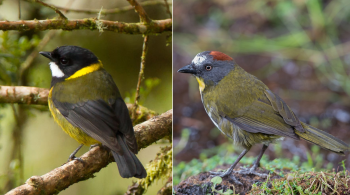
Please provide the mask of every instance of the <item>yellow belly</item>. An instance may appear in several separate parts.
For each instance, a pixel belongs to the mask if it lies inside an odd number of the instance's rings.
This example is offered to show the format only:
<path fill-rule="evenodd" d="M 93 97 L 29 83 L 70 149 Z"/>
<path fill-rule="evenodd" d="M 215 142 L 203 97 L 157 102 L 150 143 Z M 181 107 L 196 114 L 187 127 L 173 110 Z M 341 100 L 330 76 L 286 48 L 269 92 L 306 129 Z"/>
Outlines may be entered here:
<path fill-rule="evenodd" d="M 62 115 L 57 108 L 55 108 L 51 98 L 52 87 L 49 94 L 48 102 L 49 104 L 49 108 L 52 114 L 54 119 L 65 132 L 70 136 L 80 143 L 80 144 L 89 145 L 100 143 L 100 142 L 91 137 L 84 132 L 79 128 L 75 127 L 69 122 Z"/>

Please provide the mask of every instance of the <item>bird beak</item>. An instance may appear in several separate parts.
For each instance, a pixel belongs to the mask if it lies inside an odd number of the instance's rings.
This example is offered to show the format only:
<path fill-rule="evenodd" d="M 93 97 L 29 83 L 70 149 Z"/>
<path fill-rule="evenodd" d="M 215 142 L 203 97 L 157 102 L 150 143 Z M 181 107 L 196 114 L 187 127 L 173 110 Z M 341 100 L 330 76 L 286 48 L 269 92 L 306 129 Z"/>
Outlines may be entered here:
<path fill-rule="evenodd" d="M 51 55 L 51 52 L 46 52 L 43 51 L 39 52 L 40 54 L 49 59 L 52 61 L 54 61 L 54 60 Z"/>
<path fill-rule="evenodd" d="M 178 70 L 179 73 L 185 73 L 196 74 L 196 71 L 191 64 L 186 66 L 185 66 Z"/>

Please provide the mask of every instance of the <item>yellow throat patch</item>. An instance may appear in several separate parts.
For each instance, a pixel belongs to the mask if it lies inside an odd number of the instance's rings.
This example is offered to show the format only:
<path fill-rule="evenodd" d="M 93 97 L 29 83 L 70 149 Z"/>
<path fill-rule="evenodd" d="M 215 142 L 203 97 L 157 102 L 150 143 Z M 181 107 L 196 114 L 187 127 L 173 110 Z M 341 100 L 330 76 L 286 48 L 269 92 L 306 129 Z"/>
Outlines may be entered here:
<path fill-rule="evenodd" d="M 64 80 L 68 80 L 72 79 L 77 78 L 90 73 L 95 71 L 99 69 L 103 66 L 101 61 L 99 59 L 99 63 L 92 64 L 89 66 L 83 68 L 77 71 L 72 75 L 66 79 Z"/>
<path fill-rule="evenodd" d="M 199 84 L 199 88 L 201 92 L 204 90 L 205 86 L 204 80 L 202 78 L 196 77 L 197 80 Z"/>

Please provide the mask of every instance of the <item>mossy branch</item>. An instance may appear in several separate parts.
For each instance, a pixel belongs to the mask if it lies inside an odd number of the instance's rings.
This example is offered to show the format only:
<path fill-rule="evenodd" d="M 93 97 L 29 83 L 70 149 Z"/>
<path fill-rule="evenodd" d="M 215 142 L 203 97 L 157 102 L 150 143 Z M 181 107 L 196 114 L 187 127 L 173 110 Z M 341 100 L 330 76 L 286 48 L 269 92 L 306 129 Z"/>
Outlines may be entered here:
<path fill-rule="evenodd" d="M 127 0 L 130 4 L 133 8 L 134 6 L 135 11 L 139 14 L 140 20 L 141 23 L 145 23 L 147 24 L 152 22 L 152 21 L 148 16 L 143 7 L 135 0 Z"/>
<path fill-rule="evenodd" d="M 56 194 L 73 184 L 94 177 L 93 174 L 99 171 L 110 163 L 114 161 L 113 157 L 108 150 L 103 147 L 95 147 L 80 157 L 84 162 L 84 163 L 74 160 L 67 163 L 57 168 L 42 176 L 32 176 L 22 185 L 10 191 L 5 195 L 28 195 L 51 194 Z M 167 136 L 172 136 L 172 110 L 170 110 L 145 122 L 138 125 L 134 126 L 135 134 L 139 148 L 139 149 L 144 148 Z"/>
<path fill-rule="evenodd" d="M 139 75 L 136 89 L 134 105 L 134 113 L 132 115 L 132 119 L 135 120 L 136 114 L 136 112 L 138 108 L 140 96 L 139 93 L 141 85 L 142 79 L 143 81 L 145 65 L 147 52 L 148 50 L 148 35 L 145 35 L 144 38 L 142 53 L 141 57 L 141 61 Z"/>
<path fill-rule="evenodd" d="M 10 103 L 27 104 L 44 105 L 48 106 L 48 101 L 49 89 L 43 88 L 34 87 L 18 86 L 0 86 L 0 103 Z M 142 106 L 138 106 L 135 117 L 134 124 L 137 124 L 144 121 L 148 120 L 156 115 L 156 112 L 148 109 L 148 108 Z M 134 105 L 132 104 L 127 104 L 127 106 L 129 110 L 129 114 L 131 115 L 133 110 L 134 110 Z"/>
<path fill-rule="evenodd" d="M 32 20 L 10 21 L 0 21 L 0 29 L 5 31 L 10 30 L 25 31 L 32 30 L 36 31 L 53 30 L 84 30 L 98 30 L 97 22 L 103 26 L 105 31 L 110 31 L 119 33 L 130 34 L 144 34 L 148 35 L 155 34 L 159 34 L 165 32 L 172 32 L 172 19 L 157 20 L 153 20 L 149 23 L 128 23 L 113 21 L 103 20 L 99 20 L 95 18 L 85 18 L 87 19 L 65 20 L 54 19 L 42 20 Z"/>

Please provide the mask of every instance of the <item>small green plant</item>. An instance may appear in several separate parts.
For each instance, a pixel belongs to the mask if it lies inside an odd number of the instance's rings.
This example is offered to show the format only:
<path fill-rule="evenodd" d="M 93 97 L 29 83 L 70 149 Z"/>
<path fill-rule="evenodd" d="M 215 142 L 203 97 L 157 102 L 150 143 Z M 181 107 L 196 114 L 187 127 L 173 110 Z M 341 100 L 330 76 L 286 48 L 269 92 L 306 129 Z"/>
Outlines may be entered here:
<path fill-rule="evenodd" d="M 222 178 L 219 176 L 215 176 L 217 177 L 214 177 L 211 179 L 212 185 L 211 187 L 212 193 L 215 192 L 219 194 L 226 195 L 231 195 L 233 194 L 233 190 L 229 189 L 225 192 L 223 192 L 223 189 L 219 190 L 216 190 L 216 187 L 217 185 L 222 183 Z"/>

